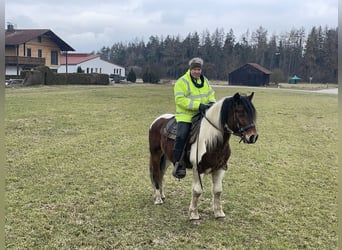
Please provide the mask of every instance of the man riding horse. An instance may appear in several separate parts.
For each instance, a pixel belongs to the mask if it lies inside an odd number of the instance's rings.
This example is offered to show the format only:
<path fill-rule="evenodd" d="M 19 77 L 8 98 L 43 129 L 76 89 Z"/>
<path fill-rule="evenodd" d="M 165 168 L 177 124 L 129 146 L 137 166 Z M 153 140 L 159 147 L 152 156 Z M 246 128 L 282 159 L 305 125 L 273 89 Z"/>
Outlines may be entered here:
<path fill-rule="evenodd" d="M 211 87 L 208 80 L 202 73 L 203 59 L 196 57 L 189 61 L 189 68 L 184 75 L 177 80 L 174 86 L 174 93 L 176 108 L 176 112 L 175 116 L 177 123 L 177 133 L 173 150 L 173 160 L 174 168 L 172 173 L 174 177 L 180 179 L 185 177 L 186 173 L 186 167 L 180 164 L 183 153 L 191 127 L 192 118 L 199 113 L 204 114 L 207 109 L 214 103 L 216 102 L 215 93 Z"/>

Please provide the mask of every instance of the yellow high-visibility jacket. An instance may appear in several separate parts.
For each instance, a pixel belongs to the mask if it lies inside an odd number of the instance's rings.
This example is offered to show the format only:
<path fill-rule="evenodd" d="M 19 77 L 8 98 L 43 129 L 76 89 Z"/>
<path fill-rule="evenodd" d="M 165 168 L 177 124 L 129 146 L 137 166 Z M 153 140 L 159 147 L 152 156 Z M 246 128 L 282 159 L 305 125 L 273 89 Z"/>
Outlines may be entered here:
<path fill-rule="evenodd" d="M 203 76 L 201 77 L 203 81 L 203 86 L 199 87 L 195 85 L 192 81 L 190 74 L 190 70 L 189 70 L 175 82 L 174 89 L 174 93 L 176 108 L 176 112 L 175 117 L 177 122 L 191 122 L 193 116 L 199 113 L 199 108 L 200 104 L 207 104 L 210 102 L 216 102 L 214 90 L 211 87 L 207 78 Z M 197 85 L 201 85 L 201 79 L 197 79 Z"/>

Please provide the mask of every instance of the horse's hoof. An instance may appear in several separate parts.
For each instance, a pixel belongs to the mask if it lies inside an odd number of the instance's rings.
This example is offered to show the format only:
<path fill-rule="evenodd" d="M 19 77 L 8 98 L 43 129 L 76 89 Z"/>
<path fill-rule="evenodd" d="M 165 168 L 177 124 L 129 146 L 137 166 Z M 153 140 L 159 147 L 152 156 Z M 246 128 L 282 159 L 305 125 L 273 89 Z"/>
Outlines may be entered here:
<path fill-rule="evenodd" d="M 218 221 L 225 221 L 225 217 L 216 217 L 215 219 Z"/>
<path fill-rule="evenodd" d="M 159 199 L 155 200 L 154 204 L 157 205 L 162 205 L 163 204 L 163 200 L 162 199 Z"/>
<path fill-rule="evenodd" d="M 198 213 L 196 212 L 189 212 L 189 220 L 192 221 L 200 220 L 200 217 Z"/>
<path fill-rule="evenodd" d="M 197 226 L 200 225 L 200 219 L 192 219 L 194 220 L 190 220 L 190 221 L 193 226 Z"/>

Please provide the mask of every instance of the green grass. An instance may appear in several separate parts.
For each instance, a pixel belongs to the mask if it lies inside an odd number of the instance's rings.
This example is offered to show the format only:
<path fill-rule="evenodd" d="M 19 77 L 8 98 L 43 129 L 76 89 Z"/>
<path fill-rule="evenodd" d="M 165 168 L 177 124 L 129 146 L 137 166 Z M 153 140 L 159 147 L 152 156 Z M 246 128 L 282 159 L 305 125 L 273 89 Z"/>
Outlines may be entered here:
<path fill-rule="evenodd" d="M 171 177 L 171 167 L 165 177 L 165 190 L 167 198 L 162 206 L 155 206 L 148 171 L 148 127 L 159 114 L 175 112 L 171 86 L 145 85 L 116 85 L 103 87 L 87 86 L 61 86 L 6 89 L 6 178 L 6 249 L 217 249 L 337 249 L 337 96 L 311 93 L 271 90 L 255 88 L 254 103 L 258 112 L 257 126 L 260 140 L 254 145 L 239 144 L 239 138 L 231 137 L 232 154 L 224 180 L 223 206 L 227 217 L 224 222 L 215 221 L 211 207 L 210 176 L 204 179 L 204 191 L 199 209 L 202 220 L 200 226 L 193 226 L 188 220 L 188 209 L 191 191 L 191 172 L 180 182 Z M 217 87 L 217 99 L 240 91 L 248 94 L 252 89 L 227 88 Z"/>

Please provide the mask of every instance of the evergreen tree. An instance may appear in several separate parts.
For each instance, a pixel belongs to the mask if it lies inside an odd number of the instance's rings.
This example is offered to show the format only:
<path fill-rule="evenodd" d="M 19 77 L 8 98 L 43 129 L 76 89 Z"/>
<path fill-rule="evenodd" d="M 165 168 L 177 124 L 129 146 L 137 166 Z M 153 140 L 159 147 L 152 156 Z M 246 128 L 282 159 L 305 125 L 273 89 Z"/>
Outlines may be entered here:
<path fill-rule="evenodd" d="M 81 66 L 78 66 L 77 69 L 77 73 L 84 73 L 84 70 L 82 70 Z"/>
<path fill-rule="evenodd" d="M 104 47 L 97 53 L 104 59 L 127 68 L 139 68 L 143 69 L 146 82 L 157 81 L 161 78 L 176 79 L 188 69 L 188 61 L 193 57 L 198 56 L 203 58 L 205 62 L 203 72 L 209 79 L 218 80 L 227 80 L 229 73 L 239 67 L 247 63 L 255 62 L 271 70 L 276 70 L 284 76 L 280 81 L 287 82 L 289 77 L 295 74 L 299 76 L 305 81 L 309 81 L 310 76 L 314 78 L 312 82 L 328 82 L 337 83 L 337 48 L 338 40 L 337 28 L 333 29 L 317 27 L 313 27 L 307 36 L 304 28 L 294 29 L 279 35 L 273 34 L 269 37 L 266 28 L 260 27 L 252 33 L 248 30 L 237 40 L 232 29 L 224 36 L 224 29 L 217 29 L 211 34 L 208 30 L 204 30 L 199 37 L 197 32 L 190 33 L 183 39 L 179 36 L 174 37 L 169 35 L 164 39 L 157 36 L 151 36 L 146 44 L 138 39 L 128 44 L 116 43 L 110 48 Z"/>
<path fill-rule="evenodd" d="M 135 83 L 136 81 L 136 75 L 132 68 L 131 69 L 127 76 L 127 81 L 129 81 Z"/>

